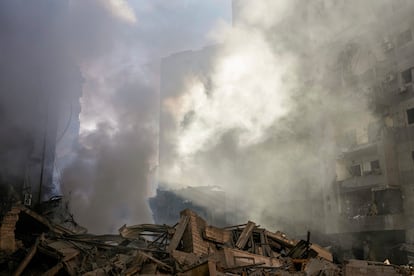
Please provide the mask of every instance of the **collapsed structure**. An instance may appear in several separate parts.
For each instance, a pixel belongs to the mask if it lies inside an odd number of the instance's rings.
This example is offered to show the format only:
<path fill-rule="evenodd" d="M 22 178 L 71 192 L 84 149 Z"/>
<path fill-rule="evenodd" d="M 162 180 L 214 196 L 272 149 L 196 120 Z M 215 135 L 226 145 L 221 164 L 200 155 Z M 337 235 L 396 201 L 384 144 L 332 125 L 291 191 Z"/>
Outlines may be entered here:
<path fill-rule="evenodd" d="M 180 213 L 180 220 L 175 226 L 148 224 L 120 227 L 119 234 L 101 235 L 87 234 L 85 229 L 77 225 L 74 221 L 64 220 L 54 222 L 45 215 L 41 215 L 18 203 L 4 214 L 0 228 L 0 275 L 68 275 L 250 275 L 412 275 L 414 269 L 408 266 L 399 266 L 365 261 L 351 260 L 342 265 L 334 264 L 332 255 L 328 250 L 310 242 L 310 233 L 307 240 L 291 239 L 281 232 L 273 232 L 263 228 L 250 221 L 245 224 L 221 228 L 208 225 L 205 220 L 189 208 Z"/>

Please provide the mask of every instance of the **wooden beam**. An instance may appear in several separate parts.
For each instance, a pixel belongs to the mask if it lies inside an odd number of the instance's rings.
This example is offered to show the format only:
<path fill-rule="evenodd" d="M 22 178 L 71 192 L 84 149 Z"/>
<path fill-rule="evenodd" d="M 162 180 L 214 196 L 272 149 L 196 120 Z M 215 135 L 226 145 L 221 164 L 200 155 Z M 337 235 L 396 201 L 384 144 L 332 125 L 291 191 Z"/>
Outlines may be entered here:
<path fill-rule="evenodd" d="M 17 276 L 21 275 L 24 271 L 24 270 L 30 262 L 36 253 L 37 252 L 37 248 L 40 242 L 40 237 L 38 237 L 35 242 L 35 243 L 30 249 L 28 253 L 24 259 L 20 264 L 16 270 L 13 274 L 13 276 Z"/>
<path fill-rule="evenodd" d="M 280 232 L 273 233 L 266 230 L 265 232 L 264 232 L 268 239 L 270 238 L 271 239 L 284 246 L 288 248 L 291 248 L 295 246 L 298 242 L 298 241 L 293 239 L 289 239 Z"/>
<path fill-rule="evenodd" d="M 63 267 L 63 263 L 61 262 L 59 262 L 59 263 L 48 270 L 43 274 L 41 275 L 44 276 L 53 276 L 57 274 Z"/>
<path fill-rule="evenodd" d="M 129 267 L 125 272 L 122 273 L 126 275 L 126 276 L 130 276 L 135 275 L 142 269 L 142 265 L 145 261 L 147 258 L 141 254 L 138 254 L 135 259 Z"/>
<path fill-rule="evenodd" d="M 217 274 L 216 263 L 212 261 L 208 261 L 208 264 L 209 276 L 217 276 Z"/>
<path fill-rule="evenodd" d="M 229 243 L 231 239 L 231 231 L 227 230 L 226 230 L 212 226 L 206 226 L 204 231 L 203 232 L 203 238 L 205 239 L 213 242 L 222 244 Z"/>
<path fill-rule="evenodd" d="M 253 222 L 249 221 L 248 222 L 246 226 L 243 230 L 239 238 L 236 243 L 236 247 L 240 249 L 243 249 L 245 246 L 247 242 L 250 237 L 253 230 L 256 226 L 257 225 Z"/>
<path fill-rule="evenodd" d="M 167 247 L 167 252 L 171 252 L 176 249 L 179 244 L 180 240 L 181 240 L 188 223 L 190 218 L 190 217 L 185 215 L 183 216 L 182 216 L 179 223 L 176 228 L 175 232 L 168 246 Z"/>
<path fill-rule="evenodd" d="M 172 267 L 157 259 L 152 256 L 140 251 L 139 250 L 139 254 L 140 254 L 145 257 L 151 260 L 155 263 L 161 266 L 162 267 L 166 268 L 172 272 L 173 271 L 174 271 L 173 267 Z"/>
<path fill-rule="evenodd" d="M 61 234 L 75 234 L 71 231 L 61 226 L 56 226 L 52 224 L 49 220 L 35 212 L 28 208 L 23 205 L 19 205 L 19 209 L 23 212 L 30 216 L 45 226 L 50 230 L 56 233 Z"/>

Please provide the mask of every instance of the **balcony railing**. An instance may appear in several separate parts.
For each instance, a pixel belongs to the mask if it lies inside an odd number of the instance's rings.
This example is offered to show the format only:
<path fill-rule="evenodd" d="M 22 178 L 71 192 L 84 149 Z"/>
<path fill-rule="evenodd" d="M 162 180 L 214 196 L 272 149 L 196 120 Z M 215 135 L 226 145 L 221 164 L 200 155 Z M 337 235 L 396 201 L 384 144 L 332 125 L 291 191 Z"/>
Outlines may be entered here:
<path fill-rule="evenodd" d="M 344 232 L 352 232 L 375 231 L 398 230 L 403 230 L 406 228 L 404 214 L 389 214 L 387 215 L 365 216 L 356 216 L 352 218 L 348 218 L 344 217 L 340 218 L 339 225 L 339 231 Z"/>
<path fill-rule="evenodd" d="M 362 188 L 367 188 L 371 187 L 382 186 L 383 185 L 385 180 L 384 175 L 380 174 L 369 174 L 371 175 L 359 176 L 355 176 L 351 178 L 340 181 L 340 187 L 345 189 Z"/>

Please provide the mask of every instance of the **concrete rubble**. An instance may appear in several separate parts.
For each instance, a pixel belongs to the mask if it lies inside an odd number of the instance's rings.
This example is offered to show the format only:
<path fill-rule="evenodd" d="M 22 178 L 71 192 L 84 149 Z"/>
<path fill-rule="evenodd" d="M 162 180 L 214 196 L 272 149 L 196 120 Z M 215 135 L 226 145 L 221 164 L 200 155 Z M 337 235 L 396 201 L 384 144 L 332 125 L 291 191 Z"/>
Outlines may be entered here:
<path fill-rule="evenodd" d="M 85 229 L 76 224 L 73 220 L 67 219 L 59 223 L 22 205 L 15 205 L 3 214 L 0 226 L 0 275 L 167 275 L 211 275 L 360 275 L 413 275 L 414 269 L 408 266 L 402 266 L 358 260 L 350 260 L 343 264 L 334 264 L 332 255 L 328 250 L 310 242 L 309 232 L 307 240 L 298 240 L 290 238 L 281 232 L 271 232 L 250 221 L 245 224 L 221 228 L 208 225 L 205 220 L 190 209 L 182 210 L 179 222 L 175 226 L 148 224 L 120 227 L 118 235 L 97 235 L 87 234 Z"/>

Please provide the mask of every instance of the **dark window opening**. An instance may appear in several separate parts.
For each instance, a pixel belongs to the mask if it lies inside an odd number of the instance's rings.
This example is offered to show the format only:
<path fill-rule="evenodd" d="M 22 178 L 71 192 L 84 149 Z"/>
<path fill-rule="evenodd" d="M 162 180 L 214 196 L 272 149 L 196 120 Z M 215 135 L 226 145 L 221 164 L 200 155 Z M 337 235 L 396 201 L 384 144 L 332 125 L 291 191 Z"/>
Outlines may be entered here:
<path fill-rule="evenodd" d="M 403 211 L 402 200 L 402 195 L 400 190 L 398 189 L 386 189 L 382 190 L 379 190 L 374 192 L 375 203 L 377 208 L 378 214 L 378 215 L 397 214 L 401 213 Z"/>
<path fill-rule="evenodd" d="M 414 150 L 413 152 L 412 150 L 411 155 L 413 161 L 414 163 Z"/>
<path fill-rule="evenodd" d="M 341 202 L 342 212 L 347 218 L 355 218 L 367 215 L 369 211 L 372 200 L 372 194 L 370 188 L 344 194 Z"/>
<path fill-rule="evenodd" d="M 412 109 L 409 109 L 406 111 L 407 115 L 407 120 L 408 124 L 413 124 L 414 122 L 414 108 L 410 108 Z"/>
<path fill-rule="evenodd" d="M 401 76 L 404 84 L 407 84 L 412 82 L 412 68 L 410 68 L 406 70 L 401 73 Z"/>
<path fill-rule="evenodd" d="M 381 173 L 379 160 L 375 160 L 370 162 L 371 168 L 372 173 L 375 174 L 379 174 Z"/>
<path fill-rule="evenodd" d="M 353 165 L 352 167 L 351 165 L 350 172 L 352 176 L 361 176 L 362 174 L 361 166 L 359 165 Z"/>

